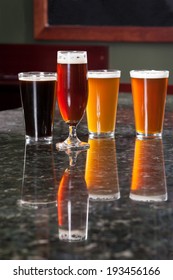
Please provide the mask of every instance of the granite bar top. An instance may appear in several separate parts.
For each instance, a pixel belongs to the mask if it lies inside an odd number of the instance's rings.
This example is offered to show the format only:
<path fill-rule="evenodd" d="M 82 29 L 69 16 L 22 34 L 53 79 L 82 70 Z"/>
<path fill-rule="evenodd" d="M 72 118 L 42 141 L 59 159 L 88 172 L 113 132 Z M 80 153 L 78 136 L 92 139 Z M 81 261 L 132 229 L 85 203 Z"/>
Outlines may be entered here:
<path fill-rule="evenodd" d="M 146 259 L 151 260 L 160 259 L 173 259 L 173 96 L 167 96 L 163 136 L 163 140 L 154 140 L 140 141 L 135 139 L 135 133 L 132 100 L 131 95 L 120 93 L 119 98 L 115 139 L 103 140 L 90 140 L 90 149 L 77 155 L 57 151 L 54 144 L 66 138 L 68 129 L 62 120 L 57 109 L 55 121 L 54 140 L 52 144 L 43 145 L 25 145 L 24 133 L 22 108 L 0 112 L 0 259 L 5 260 L 61 259 L 74 260 L 84 259 L 123 260 Z M 78 134 L 80 139 L 88 141 L 88 133 L 85 115 L 78 127 Z"/>

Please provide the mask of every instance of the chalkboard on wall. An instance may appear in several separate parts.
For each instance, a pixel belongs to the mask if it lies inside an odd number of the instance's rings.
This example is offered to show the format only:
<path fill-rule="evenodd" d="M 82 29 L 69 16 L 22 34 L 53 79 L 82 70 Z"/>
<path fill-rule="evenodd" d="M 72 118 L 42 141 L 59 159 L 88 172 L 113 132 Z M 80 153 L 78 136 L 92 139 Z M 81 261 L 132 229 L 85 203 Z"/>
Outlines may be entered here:
<path fill-rule="evenodd" d="M 50 25 L 76 25 L 111 26 L 173 26 L 173 5 L 171 11 L 171 6 L 170 6 L 173 1 L 169 3 L 165 0 L 99 0 L 48 0 L 48 21 Z"/>
<path fill-rule="evenodd" d="M 166 42 L 173 42 L 173 0 L 90 0 L 34 0 L 34 27 L 36 39 L 70 40 L 93 41 L 127 41 Z"/>

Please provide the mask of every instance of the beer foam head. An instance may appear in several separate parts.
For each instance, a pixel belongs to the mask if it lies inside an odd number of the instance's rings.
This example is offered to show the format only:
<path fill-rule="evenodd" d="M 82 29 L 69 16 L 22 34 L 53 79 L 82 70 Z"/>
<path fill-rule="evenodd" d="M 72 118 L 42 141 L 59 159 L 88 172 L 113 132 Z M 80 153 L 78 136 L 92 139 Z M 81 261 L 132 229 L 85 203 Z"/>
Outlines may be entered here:
<path fill-rule="evenodd" d="M 54 72 L 22 72 L 18 74 L 18 78 L 19 80 L 28 81 L 50 81 L 57 80 L 57 74 Z"/>
<path fill-rule="evenodd" d="M 151 79 L 160 78 L 168 78 L 169 76 L 169 71 L 165 70 L 131 70 L 130 73 L 130 77 L 133 78 L 143 78 L 141 79 L 147 78 Z"/>
<path fill-rule="evenodd" d="M 58 51 L 57 54 L 57 62 L 60 64 L 86 64 L 87 62 L 87 52 L 85 51 Z"/>
<path fill-rule="evenodd" d="M 110 69 L 112 70 L 92 70 L 88 71 L 88 78 L 119 78 L 121 75 L 121 71 L 119 70 L 114 70 Z"/>

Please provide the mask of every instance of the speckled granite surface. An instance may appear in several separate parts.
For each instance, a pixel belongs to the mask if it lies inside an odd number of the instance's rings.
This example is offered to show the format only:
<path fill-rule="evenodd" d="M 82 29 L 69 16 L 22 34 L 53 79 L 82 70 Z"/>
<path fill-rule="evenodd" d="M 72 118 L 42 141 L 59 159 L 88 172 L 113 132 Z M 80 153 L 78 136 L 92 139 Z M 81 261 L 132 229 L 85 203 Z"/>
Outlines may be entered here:
<path fill-rule="evenodd" d="M 137 146 L 135 139 L 132 102 L 130 94 L 119 94 L 119 100 L 115 141 L 108 143 L 95 143 L 97 151 L 95 155 L 95 148 L 79 154 L 75 167 L 69 168 L 69 159 L 67 154 L 55 151 L 55 143 L 66 138 L 67 128 L 57 114 L 55 122 L 54 141 L 52 145 L 42 146 L 29 146 L 25 147 L 24 136 L 23 118 L 21 109 L 0 112 L 0 259 L 129 259 L 173 259 L 173 96 L 168 96 L 167 101 L 164 126 L 163 141 L 155 142 L 140 147 L 138 168 L 133 171 L 134 153 Z M 68 226 L 71 216 L 71 230 L 78 235 L 81 231 L 87 240 L 80 242 L 67 242 L 60 240 L 60 236 Z M 168 200 L 163 202 L 134 201 L 128 197 L 132 193 L 136 195 L 151 197 L 155 195 Z M 79 137 L 84 140 L 88 139 L 85 117 L 78 128 Z M 131 183 L 134 175 L 136 182 L 144 182 L 145 189 L 139 189 L 131 190 Z M 94 156 L 94 169 L 89 164 L 89 151 L 91 157 Z M 92 179 L 100 187 L 92 190 Z M 93 176 L 87 177 L 88 167 Z"/>

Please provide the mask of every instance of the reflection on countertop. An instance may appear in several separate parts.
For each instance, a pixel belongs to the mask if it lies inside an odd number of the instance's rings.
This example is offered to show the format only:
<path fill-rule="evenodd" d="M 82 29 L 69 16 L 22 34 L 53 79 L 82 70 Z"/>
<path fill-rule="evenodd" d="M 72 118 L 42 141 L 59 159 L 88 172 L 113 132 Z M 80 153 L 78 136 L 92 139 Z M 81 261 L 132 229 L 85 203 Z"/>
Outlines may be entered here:
<path fill-rule="evenodd" d="M 67 131 L 58 111 L 55 118 L 54 142 L 50 145 L 25 145 L 22 110 L 18 109 L 0 112 L 0 145 L 1 149 L 0 164 L 0 234 L 1 238 L 0 259 L 129 259 L 173 259 L 173 169 L 173 96 L 168 96 L 167 101 L 163 136 L 162 140 L 149 140 L 143 141 L 135 139 L 132 100 L 130 94 L 120 94 L 119 99 L 116 132 L 115 139 L 94 140 L 88 139 L 87 126 L 85 117 L 79 125 L 78 130 L 81 140 L 90 141 L 91 149 L 80 153 L 75 157 L 64 152 L 58 152 L 55 147 L 56 142 L 65 139 Z"/>
<path fill-rule="evenodd" d="M 152 139 L 144 140 L 136 139 L 135 142 L 134 163 L 133 164 L 132 178 L 130 194 L 130 198 L 134 200 L 141 201 L 154 201 L 159 202 L 167 200 L 167 190 L 165 170 L 162 139 Z"/>
<path fill-rule="evenodd" d="M 87 240 L 88 232 L 88 221 L 89 201 L 89 197 L 86 183 L 82 169 L 77 159 L 81 151 L 72 151 L 68 150 L 67 153 L 69 157 L 69 166 L 65 170 L 63 174 L 58 187 L 57 196 L 57 206 L 59 233 L 59 239 L 63 241 L 72 242 L 78 242 L 82 241 Z"/>
<path fill-rule="evenodd" d="M 88 143 L 90 144 L 90 148 L 87 152 L 87 156 L 85 172 L 85 177 L 90 199 L 93 200 L 115 200 L 120 198 L 119 184 L 117 163 L 116 156 L 116 142 L 114 138 L 92 139 L 88 138 Z M 106 159 L 106 164 L 104 163 Z"/>

